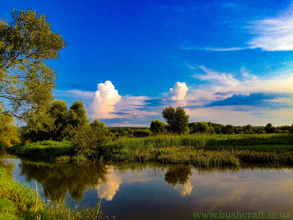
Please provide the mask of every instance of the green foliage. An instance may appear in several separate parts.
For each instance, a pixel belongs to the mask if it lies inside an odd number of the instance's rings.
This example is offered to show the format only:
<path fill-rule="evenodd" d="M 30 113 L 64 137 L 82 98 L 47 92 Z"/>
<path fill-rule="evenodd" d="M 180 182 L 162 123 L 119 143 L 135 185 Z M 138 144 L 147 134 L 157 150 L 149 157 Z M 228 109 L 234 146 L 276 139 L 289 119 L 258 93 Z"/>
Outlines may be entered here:
<path fill-rule="evenodd" d="M 88 132 L 89 128 L 88 125 L 89 121 L 86 114 L 86 110 L 82 101 L 81 100 L 79 101 L 75 101 L 71 106 L 68 113 L 66 120 L 66 124 L 64 125 L 64 129 L 62 133 L 63 140 L 77 140 L 77 137 L 80 137 L 84 132 Z"/>
<path fill-rule="evenodd" d="M 19 133 L 17 132 L 17 128 L 14 123 L 14 120 L 12 116 L 8 114 L 1 114 L 0 112 L 0 144 L 4 145 L 7 147 L 9 147 L 19 142 Z"/>
<path fill-rule="evenodd" d="M 293 141 L 292 134 L 257 134 L 249 135 L 245 134 L 231 135 L 212 135 L 195 133 L 191 135 L 168 135 L 152 137 L 138 138 L 123 138 L 106 144 L 102 155 L 104 160 L 117 161 L 154 161 L 166 163 L 187 163 L 199 166 L 207 166 L 214 165 L 218 166 L 227 165 L 237 165 L 244 159 L 249 162 L 248 156 L 242 157 L 242 152 L 261 152 L 259 153 L 249 153 L 249 155 L 254 155 L 251 160 L 256 161 L 259 156 L 261 162 L 267 162 L 273 160 L 275 154 L 278 155 L 282 152 L 288 152 L 288 154 L 292 159 L 293 145 Z M 237 155 L 232 153 L 238 151 Z M 287 162 L 293 163 L 291 159 Z"/>
<path fill-rule="evenodd" d="M 6 200 L 0 197 L 0 219 L 3 219 L 16 220 L 20 218 L 15 214 L 17 213 L 17 209 L 16 205 L 13 201 L 9 200 Z"/>
<path fill-rule="evenodd" d="M 53 127 L 50 128 L 50 138 L 53 140 L 59 141 L 63 140 L 63 133 L 62 133 L 67 122 L 68 109 L 67 106 L 66 102 L 61 100 L 55 100 L 50 107 L 49 112 L 48 112 L 50 116 L 53 126 Z"/>
<path fill-rule="evenodd" d="M 27 186 L 14 181 L 8 174 L 5 168 L 0 168 L 0 192 L 1 198 L 6 199 L 4 200 L 9 200 L 13 201 L 16 205 L 18 211 L 16 212 L 19 213 L 31 211 L 34 209 L 35 205 L 35 196 L 31 188 L 27 187 Z"/>
<path fill-rule="evenodd" d="M 191 128 L 192 128 L 191 133 L 202 133 L 211 134 L 215 132 L 213 127 L 211 123 L 207 124 L 209 123 L 201 122 L 195 122 L 197 123 L 192 123 Z"/>
<path fill-rule="evenodd" d="M 63 49 L 66 45 L 62 38 L 61 34 L 56 34 L 51 30 L 51 26 L 47 21 L 46 15 L 40 15 L 35 11 L 30 10 L 24 11 L 18 11 L 12 10 L 12 15 L 13 21 L 10 23 L 0 22 L 0 100 L 2 104 L 4 99 L 8 100 L 13 110 L 9 112 L 18 117 L 26 121 L 29 119 L 35 121 L 35 127 L 41 122 L 46 111 L 49 103 L 53 100 L 52 91 L 55 85 L 54 81 L 56 77 L 55 72 L 48 66 L 44 63 L 49 59 L 56 59 L 59 55 L 59 50 Z M 3 110 L 3 103 L 1 109 Z"/>
<path fill-rule="evenodd" d="M 136 129 L 133 133 L 133 137 L 147 137 L 152 135 L 151 131 L 148 129 Z"/>
<path fill-rule="evenodd" d="M 155 135 L 159 135 L 166 134 L 167 131 L 166 126 L 167 126 L 164 122 L 157 120 L 153 121 L 151 121 L 150 128 L 151 132 Z"/>
<path fill-rule="evenodd" d="M 86 114 L 86 110 L 82 101 L 75 101 L 68 111 L 66 102 L 59 100 L 55 100 L 50 106 L 44 117 L 47 118 L 42 120 L 41 125 L 35 126 L 35 120 L 29 120 L 26 127 L 22 131 L 22 138 L 25 142 L 26 140 L 36 142 L 36 141 L 53 140 L 57 141 L 68 140 L 75 140 L 82 135 L 77 133 L 83 133 L 88 130 L 89 125 L 89 121 Z"/>
<path fill-rule="evenodd" d="M 75 220 L 96 220 L 103 219 L 103 215 L 101 211 L 101 199 L 97 204 L 97 205 L 92 208 L 88 208 L 85 206 L 83 206 L 80 211 L 76 205 L 73 209 L 72 209 L 69 204 L 64 201 L 60 202 L 56 204 L 48 203 L 44 205 L 42 209 L 39 209 L 35 216 L 39 216 L 42 220 L 54 220 L 58 219 Z"/>
<path fill-rule="evenodd" d="M 96 118 L 94 122 L 93 122 L 88 126 L 83 126 L 82 129 L 77 132 L 75 137 L 71 140 L 75 143 L 77 143 L 77 145 L 76 149 L 78 154 L 88 156 L 94 156 L 97 150 L 110 140 L 110 133 L 108 129 L 103 122 L 100 123 Z"/>
<path fill-rule="evenodd" d="M 162 115 L 166 121 L 169 126 L 170 131 L 175 134 L 182 134 L 189 133 L 189 129 L 188 127 L 189 121 L 189 117 L 186 113 L 184 109 L 180 107 L 177 107 L 175 110 L 172 106 L 168 106 L 170 107 L 166 107 L 162 112 Z"/>
<path fill-rule="evenodd" d="M 225 134 L 235 134 L 235 127 L 232 125 L 226 125 L 224 131 Z"/>
<path fill-rule="evenodd" d="M 8 149 L 8 152 L 12 154 L 17 154 L 15 155 L 33 158 L 55 159 L 57 157 L 65 155 L 74 155 L 75 153 L 75 146 L 72 142 L 64 141 L 60 142 L 52 141 L 43 141 L 41 142 L 31 143 L 24 145 L 20 145 L 14 146 Z"/>

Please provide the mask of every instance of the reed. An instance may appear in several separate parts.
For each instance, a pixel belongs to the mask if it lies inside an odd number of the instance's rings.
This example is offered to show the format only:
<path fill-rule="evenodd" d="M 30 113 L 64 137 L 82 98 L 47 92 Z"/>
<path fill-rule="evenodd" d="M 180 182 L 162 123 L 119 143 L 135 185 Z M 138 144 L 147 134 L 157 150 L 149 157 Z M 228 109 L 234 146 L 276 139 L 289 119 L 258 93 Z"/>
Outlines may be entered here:
<path fill-rule="evenodd" d="M 225 135 L 193 134 L 188 135 L 166 135 L 149 137 L 139 138 L 121 138 L 115 141 L 106 144 L 106 148 L 113 149 L 119 149 L 126 148 L 132 150 L 136 150 L 142 148 L 162 148 L 178 146 L 191 146 L 198 149 L 208 149 L 212 150 L 221 149 L 230 149 L 234 148 L 239 149 L 251 149 L 252 146 L 266 145 L 266 148 L 261 147 L 256 148 L 256 150 L 274 150 L 276 147 L 276 145 L 287 150 L 293 151 L 293 134 L 245 134 L 229 135 Z"/>

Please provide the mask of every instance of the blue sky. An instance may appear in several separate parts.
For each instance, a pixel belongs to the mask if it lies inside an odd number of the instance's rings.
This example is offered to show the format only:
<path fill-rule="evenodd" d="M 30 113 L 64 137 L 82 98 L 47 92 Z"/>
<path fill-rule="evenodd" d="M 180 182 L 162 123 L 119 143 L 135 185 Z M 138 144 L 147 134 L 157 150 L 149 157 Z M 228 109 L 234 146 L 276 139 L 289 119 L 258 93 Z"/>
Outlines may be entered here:
<path fill-rule="evenodd" d="M 60 60 L 47 62 L 58 74 L 56 89 L 54 91 L 55 98 L 65 100 L 69 106 L 76 100 L 83 100 L 90 118 L 105 122 L 107 126 L 149 126 L 151 120 L 163 120 L 161 113 L 166 106 L 183 107 L 190 116 L 190 121 L 211 121 L 216 123 L 238 125 L 265 125 L 270 122 L 274 125 L 291 125 L 293 121 L 293 2 L 277 0 L 261 1 L 185 1 L 101 0 L 92 1 L 80 0 L 0 0 L 0 14 L 5 21 L 11 21 L 10 9 L 32 9 L 47 15 L 54 31 L 61 32 L 68 46 L 60 52 Z"/>

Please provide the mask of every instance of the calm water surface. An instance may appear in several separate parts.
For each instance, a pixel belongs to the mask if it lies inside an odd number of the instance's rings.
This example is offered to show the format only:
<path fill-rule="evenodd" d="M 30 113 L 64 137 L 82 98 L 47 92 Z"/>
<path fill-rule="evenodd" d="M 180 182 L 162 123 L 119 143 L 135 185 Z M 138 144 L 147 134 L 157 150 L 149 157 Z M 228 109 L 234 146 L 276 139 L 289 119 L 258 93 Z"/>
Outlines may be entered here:
<path fill-rule="evenodd" d="M 153 164 L 125 163 L 111 165 L 109 164 L 87 162 L 82 164 L 63 164 L 23 161 L 19 159 L 5 159 L 16 180 L 28 183 L 32 188 L 34 179 L 38 182 L 38 187 L 44 197 L 52 202 L 65 198 L 75 204 L 93 206 L 102 198 L 102 208 L 107 216 L 114 216 L 118 219 L 148 220 L 153 219 L 195 219 L 194 213 L 208 212 L 223 213 L 249 213 L 263 211 L 265 216 L 272 213 L 290 213 L 293 217 L 293 169 L 289 167 L 275 168 L 269 166 L 249 165 L 238 167 L 202 168 L 196 168 L 189 166 L 176 165 L 176 166 Z"/>

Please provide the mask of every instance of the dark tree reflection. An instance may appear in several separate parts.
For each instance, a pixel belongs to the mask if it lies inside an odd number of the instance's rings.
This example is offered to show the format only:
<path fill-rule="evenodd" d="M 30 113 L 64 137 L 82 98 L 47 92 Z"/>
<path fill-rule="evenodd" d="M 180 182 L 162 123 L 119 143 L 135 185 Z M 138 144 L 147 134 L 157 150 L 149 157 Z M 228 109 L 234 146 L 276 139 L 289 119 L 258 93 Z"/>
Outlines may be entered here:
<path fill-rule="evenodd" d="M 177 166 L 175 167 L 169 167 L 168 170 L 165 175 L 165 181 L 169 184 L 175 185 L 179 183 L 179 184 L 183 185 L 186 184 L 189 179 L 189 176 L 192 175 L 191 166 Z"/>
<path fill-rule="evenodd" d="M 84 192 L 88 189 L 92 189 L 99 184 L 106 181 L 106 177 L 107 171 L 106 167 L 101 163 L 88 162 L 83 164 L 49 164 L 39 163 L 24 162 L 20 165 L 21 171 L 21 175 L 25 176 L 27 181 L 36 180 L 43 186 L 44 193 L 45 197 L 49 197 L 52 202 L 56 202 L 61 200 L 65 198 L 67 191 L 75 201 L 79 201 L 83 199 Z"/>

